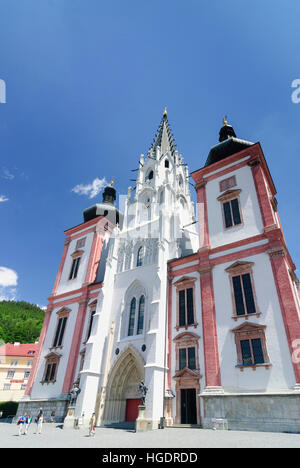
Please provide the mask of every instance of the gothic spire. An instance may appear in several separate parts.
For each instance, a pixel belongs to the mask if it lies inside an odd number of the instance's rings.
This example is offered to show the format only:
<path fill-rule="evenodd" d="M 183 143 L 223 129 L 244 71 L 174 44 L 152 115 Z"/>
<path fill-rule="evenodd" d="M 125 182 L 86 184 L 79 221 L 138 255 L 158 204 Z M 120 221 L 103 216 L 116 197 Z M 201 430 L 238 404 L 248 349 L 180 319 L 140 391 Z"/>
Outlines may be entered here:
<path fill-rule="evenodd" d="M 156 151 L 155 150 L 158 145 L 161 149 L 161 155 L 169 151 L 173 157 L 175 156 L 176 146 L 174 138 L 170 128 L 167 115 L 167 111 L 166 107 L 165 107 L 162 119 L 159 126 L 158 130 L 155 136 L 152 144 L 150 150 Z"/>

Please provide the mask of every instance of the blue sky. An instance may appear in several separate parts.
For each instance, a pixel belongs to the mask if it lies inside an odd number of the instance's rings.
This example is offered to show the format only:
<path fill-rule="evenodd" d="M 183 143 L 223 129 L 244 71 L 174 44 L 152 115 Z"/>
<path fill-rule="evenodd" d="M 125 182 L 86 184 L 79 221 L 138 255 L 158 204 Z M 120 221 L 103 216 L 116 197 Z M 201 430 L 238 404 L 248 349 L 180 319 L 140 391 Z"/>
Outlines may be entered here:
<path fill-rule="evenodd" d="M 63 247 L 64 230 L 81 223 L 83 209 L 102 199 L 101 193 L 92 199 L 71 190 L 76 186 L 92 184 L 94 180 L 115 177 L 115 186 L 120 193 L 126 193 L 140 154 L 148 151 L 166 104 L 169 119 L 178 147 L 191 171 L 202 167 L 211 146 L 216 145 L 223 114 L 227 115 L 238 137 L 261 143 L 278 192 L 279 212 L 290 252 L 296 264 L 300 262 L 299 231 L 299 151 L 300 105 L 291 101 L 291 82 L 300 77 L 299 42 L 300 3 L 296 0 L 285 2 L 275 0 L 253 1 L 231 0 L 206 2 L 202 0 L 109 0 L 0 0 L 0 78 L 6 82 L 6 103 L 0 105 L 0 298 L 16 298 L 45 306 L 52 289 Z"/>

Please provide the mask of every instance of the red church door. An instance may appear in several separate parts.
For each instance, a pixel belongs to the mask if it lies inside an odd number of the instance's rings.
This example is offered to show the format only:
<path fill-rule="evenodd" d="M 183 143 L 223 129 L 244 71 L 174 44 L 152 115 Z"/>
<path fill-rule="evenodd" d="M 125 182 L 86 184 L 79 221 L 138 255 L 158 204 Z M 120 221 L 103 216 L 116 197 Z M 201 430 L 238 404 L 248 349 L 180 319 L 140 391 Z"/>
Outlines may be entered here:
<path fill-rule="evenodd" d="M 126 402 L 126 412 L 125 421 L 128 422 L 135 422 L 138 416 L 138 407 L 141 403 L 141 399 L 127 399 Z"/>

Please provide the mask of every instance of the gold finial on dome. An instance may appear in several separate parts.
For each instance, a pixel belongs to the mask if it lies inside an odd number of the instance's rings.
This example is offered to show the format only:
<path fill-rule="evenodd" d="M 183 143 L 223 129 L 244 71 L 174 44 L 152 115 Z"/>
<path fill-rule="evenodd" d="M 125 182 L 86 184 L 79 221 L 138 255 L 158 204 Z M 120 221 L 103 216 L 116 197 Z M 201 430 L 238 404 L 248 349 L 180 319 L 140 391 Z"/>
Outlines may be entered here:
<path fill-rule="evenodd" d="M 167 114 L 167 107 L 165 106 L 163 115 L 166 116 Z"/>
<path fill-rule="evenodd" d="M 227 116 L 226 114 L 223 119 L 223 125 L 225 125 L 223 126 L 228 125 Z"/>
<path fill-rule="evenodd" d="M 114 179 L 113 177 L 110 183 L 110 186 L 113 186 L 114 184 Z"/>

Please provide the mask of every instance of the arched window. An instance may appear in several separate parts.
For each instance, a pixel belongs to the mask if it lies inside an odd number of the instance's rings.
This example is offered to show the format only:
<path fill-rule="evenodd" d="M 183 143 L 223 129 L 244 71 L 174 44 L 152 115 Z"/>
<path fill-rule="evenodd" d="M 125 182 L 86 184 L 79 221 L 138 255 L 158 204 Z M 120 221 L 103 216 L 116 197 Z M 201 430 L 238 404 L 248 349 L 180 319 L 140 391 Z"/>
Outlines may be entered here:
<path fill-rule="evenodd" d="M 165 161 L 165 168 L 169 168 L 169 161 L 167 158 Z"/>
<path fill-rule="evenodd" d="M 143 333 L 144 321 L 145 300 L 145 299 L 144 295 L 143 297 L 142 295 L 139 301 L 139 306 L 138 319 L 137 334 L 141 334 Z"/>
<path fill-rule="evenodd" d="M 128 324 L 128 336 L 132 336 L 134 332 L 135 317 L 136 309 L 136 300 L 137 299 L 133 298 L 130 305 L 129 326 Z"/>
<path fill-rule="evenodd" d="M 144 251 L 144 247 L 142 246 L 138 249 L 137 256 L 137 264 L 136 262 L 137 267 L 142 266 L 143 264 Z"/>

